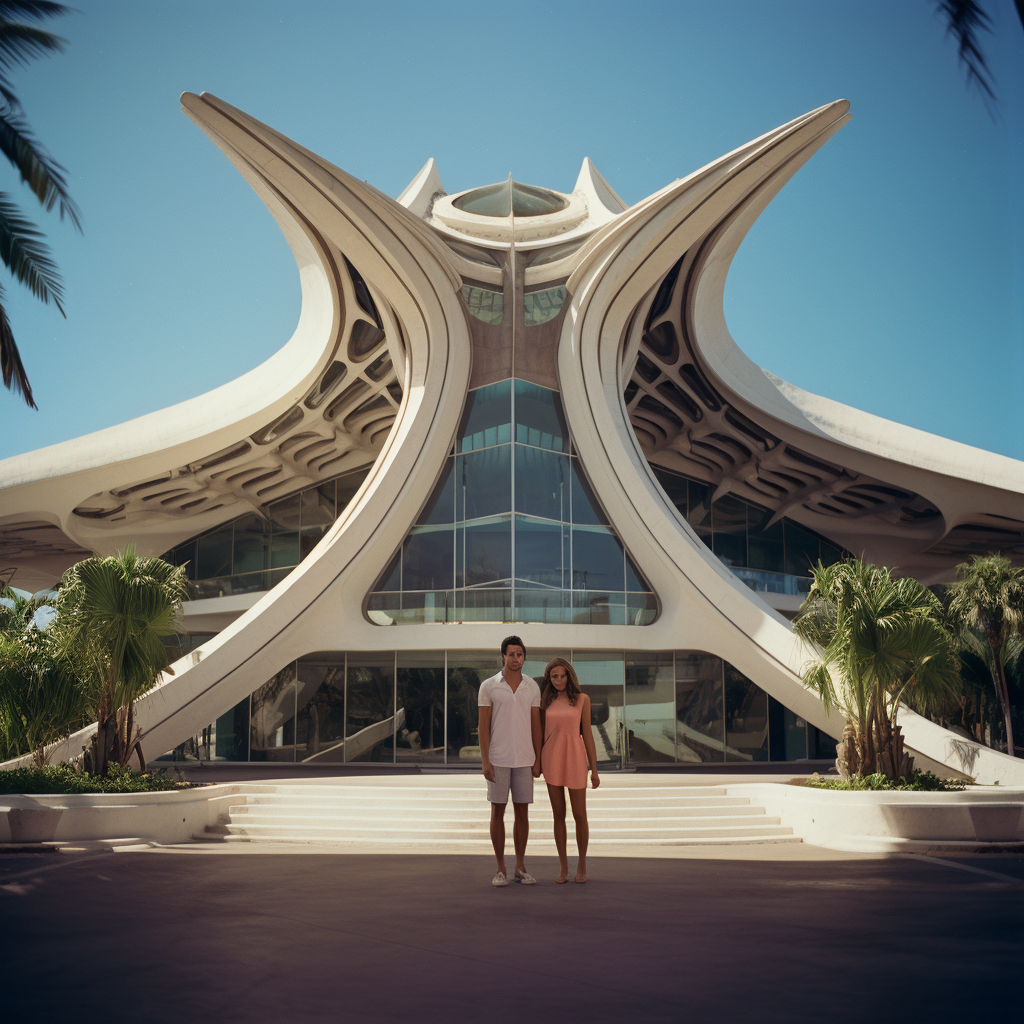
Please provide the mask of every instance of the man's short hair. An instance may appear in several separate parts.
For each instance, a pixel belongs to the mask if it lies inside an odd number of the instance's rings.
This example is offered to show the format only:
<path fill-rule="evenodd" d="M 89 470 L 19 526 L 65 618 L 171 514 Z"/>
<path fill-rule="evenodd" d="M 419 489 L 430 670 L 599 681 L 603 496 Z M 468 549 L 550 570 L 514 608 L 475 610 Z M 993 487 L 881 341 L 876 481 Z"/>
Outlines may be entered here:
<path fill-rule="evenodd" d="M 501 654 L 503 658 L 506 654 L 508 646 L 518 646 L 522 649 L 525 657 L 526 649 L 524 644 L 520 637 L 516 635 L 510 635 L 503 640 L 501 644 Z"/>

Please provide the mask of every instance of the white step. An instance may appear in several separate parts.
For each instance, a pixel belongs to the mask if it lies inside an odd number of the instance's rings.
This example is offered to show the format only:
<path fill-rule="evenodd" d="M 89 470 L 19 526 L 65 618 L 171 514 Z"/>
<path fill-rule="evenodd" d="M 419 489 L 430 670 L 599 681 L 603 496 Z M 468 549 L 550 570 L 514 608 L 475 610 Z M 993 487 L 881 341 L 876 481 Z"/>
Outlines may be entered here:
<path fill-rule="evenodd" d="M 486 792 L 481 779 L 477 776 L 381 783 L 380 778 L 245 784 L 218 825 L 211 827 L 204 838 L 234 841 L 407 845 L 443 849 L 464 845 L 484 851 L 490 847 Z M 736 844 L 801 841 L 789 828 L 744 797 L 729 796 L 726 786 L 642 785 L 617 777 L 613 784 L 587 794 L 592 846 L 622 846 Z M 553 848 L 551 807 L 541 789 L 531 809 L 531 849 Z M 571 843 L 575 831 L 571 811 L 565 820 Z M 507 830 L 513 814 L 506 810 Z"/>

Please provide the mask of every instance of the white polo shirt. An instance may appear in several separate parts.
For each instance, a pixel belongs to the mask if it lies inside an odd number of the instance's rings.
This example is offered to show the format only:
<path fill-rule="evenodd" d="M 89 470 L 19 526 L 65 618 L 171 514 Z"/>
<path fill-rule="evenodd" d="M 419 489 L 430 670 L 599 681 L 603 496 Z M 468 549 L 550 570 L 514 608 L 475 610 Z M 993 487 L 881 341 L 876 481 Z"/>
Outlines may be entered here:
<path fill-rule="evenodd" d="M 500 672 L 482 682 L 479 690 L 478 706 L 491 706 L 489 759 L 492 765 L 503 767 L 529 767 L 535 763 L 536 755 L 533 744 L 531 724 L 532 708 L 540 706 L 540 689 L 535 680 L 524 674 L 518 687 L 514 693 Z"/>

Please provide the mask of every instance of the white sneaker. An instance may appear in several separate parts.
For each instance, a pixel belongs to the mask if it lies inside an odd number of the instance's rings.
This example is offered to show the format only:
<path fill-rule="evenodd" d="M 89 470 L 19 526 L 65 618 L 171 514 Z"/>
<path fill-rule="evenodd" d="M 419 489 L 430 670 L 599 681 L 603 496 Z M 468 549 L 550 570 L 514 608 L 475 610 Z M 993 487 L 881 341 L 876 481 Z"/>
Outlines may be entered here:
<path fill-rule="evenodd" d="M 507 886 L 508 881 L 504 872 L 498 870 L 491 881 L 492 886 L 498 887 Z"/>
<path fill-rule="evenodd" d="M 516 869 L 514 873 L 514 877 L 516 882 L 529 885 L 536 884 L 536 880 L 532 875 L 527 872 Z"/>

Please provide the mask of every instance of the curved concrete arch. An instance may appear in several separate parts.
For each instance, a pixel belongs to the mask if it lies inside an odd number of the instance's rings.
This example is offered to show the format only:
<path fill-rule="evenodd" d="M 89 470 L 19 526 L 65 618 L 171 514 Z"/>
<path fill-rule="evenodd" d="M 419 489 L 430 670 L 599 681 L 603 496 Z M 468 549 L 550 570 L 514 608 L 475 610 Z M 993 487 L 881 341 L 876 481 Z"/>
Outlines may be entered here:
<path fill-rule="evenodd" d="M 716 343 L 722 378 L 735 362 L 763 373 L 741 354 L 726 332 L 721 300 L 727 267 L 749 225 L 788 179 L 847 120 L 844 102 L 818 110 L 769 136 L 763 146 L 737 151 L 738 159 L 724 158 L 692 182 L 685 180 L 663 191 L 630 219 L 594 240 L 570 281 L 573 303 L 563 329 L 559 368 L 569 423 L 593 484 L 612 521 L 662 600 L 661 618 L 651 629 L 670 633 L 678 646 L 698 646 L 728 660 L 788 707 L 823 730 L 837 736 L 843 726 L 799 680 L 806 657 L 787 623 L 724 567 L 667 500 L 630 425 L 622 399 L 631 327 L 650 305 L 654 291 L 673 265 L 693 251 L 687 272 L 698 297 L 691 299 L 703 316 L 694 316 L 693 339 L 701 354 Z M 1020 761 L 963 739 L 908 711 L 900 719 L 920 762 L 951 766 L 986 781 L 1024 779 Z M 751 414 L 764 418 L 765 406 L 749 399 Z M 700 281 L 711 267 L 710 287 L 701 294 Z M 777 410 L 792 421 L 800 421 L 799 410 Z M 826 435 L 815 425 L 804 421 L 804 429 Z M 720 333 L 708 336 L 710 320 Z"/>
<path fill-rule="evenodd" d="M 802 718 L 837 737 L 843 726 L 799 680 L 804 654 L 786 621 L 719 561 L 670 503 L 654 472 L 653 430 L 667 440 L 672 414 L 636 416 L 635 367 L 642 355 L 661 376 L 678 371 L 683 344 L 716 403 L 765 435 L 745 470 L 707 470 L 715 498 L 733 489 L 750 499 L 771 459 L 819 458 L 835 491 L 853 481 L 911 479 L 925 526 L 877 521 L 861 527 L 865 537 L 888 532 L 900 551 L 911 551 L 984 509 L 1010 516 L 1024 494 L 1020 465 L 993 455 L 960 478 L 956 500 L 939 494 L 962 447 L 935 438 L 932 454 L 911 451 L 917 432 L 884 434 L 875 418 L 790 388 L 743 356 L 726 329 L 722 300 L 729 264 L 755 218 L 797 169 L 848 120 L 848 103 L 838 100 L 785 124 L 620 212 L 618 197 L 587 160 L 568 204 L 592 204 L 586 220 L 568 226 L 538 222 L 489 269 L 471 260 L 487 242 L 449 247 L 431 209 L 443 189 L 432 159 L 396 202 L 216 97 L 184 94 L 182 105 L 263 198 L 295 252 L 303 287 L 302 315 L 294 339 L 264 365 L 208 396 L 84 439 L 0 464 L 11 503 L 0 522 L 32 525 L 42 543 L 70 520 L 78 530 L 65 538 L 98 550 L 127 538 L 126 523 L 156 553 L 252 507 L 334 475 L 327 467 L 369 466 L 363 485 L 308 558 L 220 633 L 184 659 L 136 707 L 148 753 L 171 749 L 247 696 L 287 663 L 315 651 L 494 649 L 510 627 L 502 622 L 377 625 L 363 613 L 367 595 L 416 520 L 446 464 L 468 391 L 475 347 L 514 343 L 525 287 L 549 281 L 566 287 L 569 301 L 534 340 L 554 360 L 575 450 L 613 527 L 659 598 L 659 617 L 649 625 L 529 624 L 533 647 L 704 651 L 727 660 Z M 906 713 L 904 730 L 926 765 L 939 762 L 988 780 L 1024 781 L 1024 765 Z M 513 315 L 486 335 L 474 325 L 461 295 L 463 276 L 502 285 Z M 774 517 L 821 515 L 804 486 L 774 502 Z M 648 333 L 655 319 L 675 331 L 676 361 L 652 352 Z M 345 385 L 321 404 L 317 388 L 342 361 Z M 515 256 L 547 247 L 553 259 L 518 274 Z M 733 422 L 693 406 L 707 438 Z M 126 505 L 89 519 L 82 495 Z M 77 753 L 89 730 L 58 747 L 55 758 Z M 367 367 L 387 355 L 391 377 L 373 378 Z M 700 433 L 683 424 L 675 454 Z M 549 388 L 556 370 L 525 367 Z M 211 508 L 198 502 L 202 489 L 225 497 Z M 163 500 L 180 514 L 152 512 Z"/>

